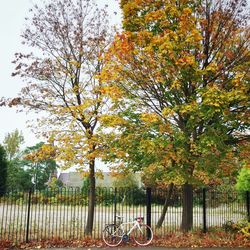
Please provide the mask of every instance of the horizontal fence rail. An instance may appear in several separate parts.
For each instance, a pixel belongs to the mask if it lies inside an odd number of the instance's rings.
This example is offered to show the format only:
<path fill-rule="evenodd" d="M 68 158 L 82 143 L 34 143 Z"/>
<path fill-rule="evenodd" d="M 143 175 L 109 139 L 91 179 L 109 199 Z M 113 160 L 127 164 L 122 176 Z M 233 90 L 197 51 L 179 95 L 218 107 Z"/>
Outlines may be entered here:
<path fill-rule="evenodd" d="M 80 188 L 59 188 L 53 189 L 50 188 L 40 191 L 31 190 L 27 192 L 15 190 L 9 191 L 0 197 L 0 240 L 8 240 L 14 242 L 21 242 L 36 241 L 54 239 L 80 239 L 84 238 L 85 228 L 87 219 L 88 203 L 88 191 Z M 158 221 L 166 204 L 167 190 L 157 189 L 148 189 L 110 188 L 97 188 L 96 192 L 94 222 L 92 237 L 97 239 L 101 237 L 101 233 L 105 224 L 116 221 L 115 215 L 123 216 L 123 221 L 131 220 L 139 216 L 145 217 L 145 222 L 152 226 L 153 231 L 157 236 L 161 237 L 173 232 L 178 232 L 181 226 L 183 198 L 182 190 L 177 188 L 173 191 L 168 202 L 167 210 L 161 227 L 156 227 Z M 239 194 L 235 192 L 226 193 L 203 189 L 194 190 L 193 201 L 193 230 L 202 230 L 205 232 L 212 228 L 220 228 L 228 221 L 237 221 L 250 218 L 249 192 Z"/>

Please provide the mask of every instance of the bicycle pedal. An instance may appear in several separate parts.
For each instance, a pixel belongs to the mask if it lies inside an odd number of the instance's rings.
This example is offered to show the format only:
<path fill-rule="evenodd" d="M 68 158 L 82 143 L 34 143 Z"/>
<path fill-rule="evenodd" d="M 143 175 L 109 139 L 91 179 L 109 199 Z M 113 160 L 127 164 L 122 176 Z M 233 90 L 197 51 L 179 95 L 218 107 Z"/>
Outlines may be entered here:
<path fill-rule="evenodd" d="M 124 242 L 128 242 L 129 241 L 129 237 L 126 233 L 125 235 L 123 235 L 122 239 Z"/>

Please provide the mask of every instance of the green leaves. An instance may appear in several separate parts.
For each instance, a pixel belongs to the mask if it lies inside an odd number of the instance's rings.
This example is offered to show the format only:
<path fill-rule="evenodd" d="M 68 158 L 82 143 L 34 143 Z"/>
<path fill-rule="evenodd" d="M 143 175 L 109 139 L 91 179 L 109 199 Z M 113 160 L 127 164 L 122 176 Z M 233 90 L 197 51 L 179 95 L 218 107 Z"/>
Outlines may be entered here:
<path fill-rule="evenodd" d="M 245 192 L 250 190 L 250 168 L 248 167 L 243 167 L 240 171 L 239 176 L 238 174 L 236 188 L 238 191 L 242 191 Z"/>

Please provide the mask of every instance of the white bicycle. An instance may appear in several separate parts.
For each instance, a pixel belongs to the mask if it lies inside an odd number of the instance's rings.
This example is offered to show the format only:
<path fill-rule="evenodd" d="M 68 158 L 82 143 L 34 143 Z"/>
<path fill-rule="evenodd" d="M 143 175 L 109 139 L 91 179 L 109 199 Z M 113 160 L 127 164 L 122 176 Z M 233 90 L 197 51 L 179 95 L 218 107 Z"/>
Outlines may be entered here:
<path fill-rule="evenodd" d="M 143 223 L 144 218 L 142 217 L 138 217 L 136 218 L 132 221 L 126 222 L 122 222 L 123 217 L 119 216 L 115 216 L 119 219 L 117 224 L 106 224 L 102 234 L 103 242 L 104 240 L 105 244 L 109 246 L 114 247 L 118 246 L 122 241 L 124 242 L 128 242 L 132 237 L 136 243 L 140 246 L 146 246 L 150 244 L 153 238 L 153 232 L 151 228 L 147 225 Z M 125 229 L 126 225 L 128 225 L 130 224 L 132 225 L 128 231 L 126 233 Z"/>

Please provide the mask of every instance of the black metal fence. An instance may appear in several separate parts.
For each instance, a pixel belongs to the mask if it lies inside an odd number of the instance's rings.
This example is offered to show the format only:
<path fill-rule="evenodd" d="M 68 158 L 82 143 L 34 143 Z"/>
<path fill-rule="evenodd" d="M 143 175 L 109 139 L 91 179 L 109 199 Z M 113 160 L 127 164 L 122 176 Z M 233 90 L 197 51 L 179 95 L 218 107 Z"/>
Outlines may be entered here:
<path fill-rule="evenodd" d="M 41 191 L 31 191 L 27 192 L 11 191 L 0 197 L 0 239 L 16 242 L 38 241 L 46 239 L 79 239 L 84 238 L 84 230 L 87 217 L 88 191 L 78 188 L 58 188 L 56 189 L 48 189 Z M 164 222 L 160 228 L 156 228 L 157 222 L 161 214 L 167 191 L 163 190 L 116 188 L 97 188 L 96 193 L 95 214 L 94 221 L 93 238 L 100 238 L 103 227 L 106 223 L 114 222 L 116 214 L 124 217 L 124 221 L 130 220 L 138 216 L 144 216 L 146 222 L 152 226 L 154 233 L 160 237 L 172 232 L 176 232 L 180 230 L 182 211 L 182 191 L 179 189 L 175 189 L 171 197 Z M 226 221 L 236 221 L 250 218 L 249 192 L 239 194 L 235 192 L 225 193 L 202 189 L 194 191 L 193 202 L 193 229 L 206 231 L 215 227 L 222 227 Z"/>

